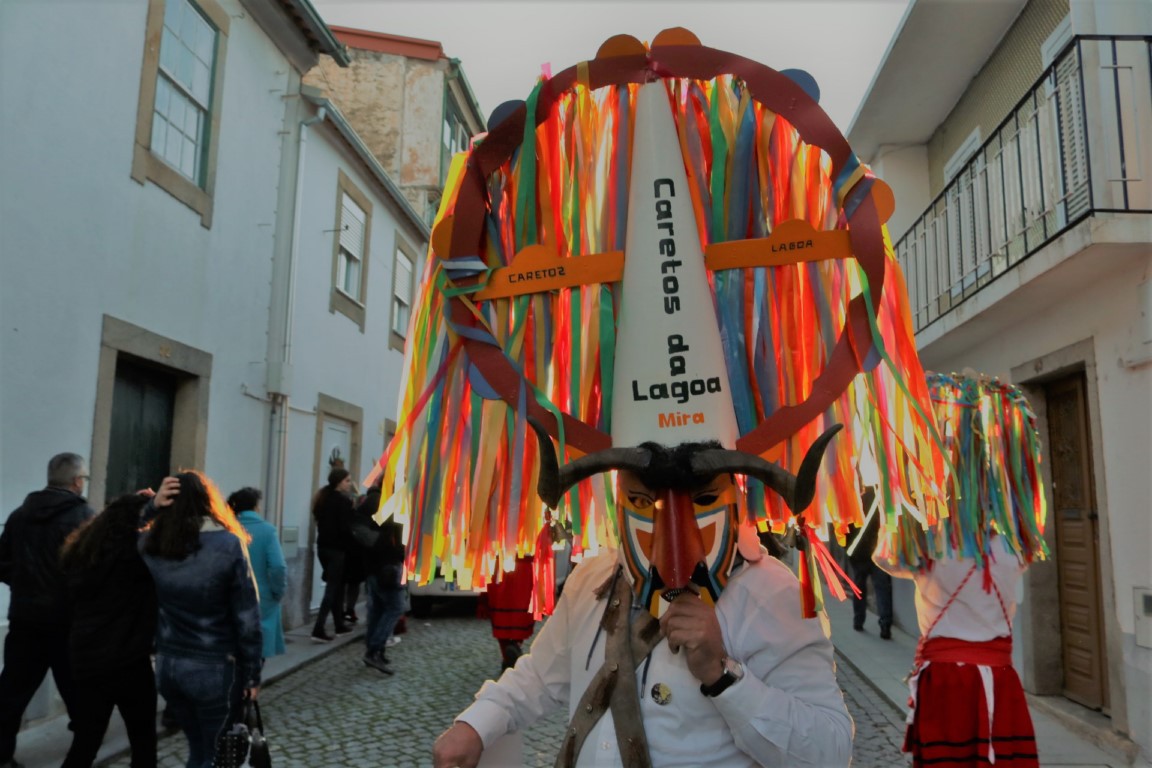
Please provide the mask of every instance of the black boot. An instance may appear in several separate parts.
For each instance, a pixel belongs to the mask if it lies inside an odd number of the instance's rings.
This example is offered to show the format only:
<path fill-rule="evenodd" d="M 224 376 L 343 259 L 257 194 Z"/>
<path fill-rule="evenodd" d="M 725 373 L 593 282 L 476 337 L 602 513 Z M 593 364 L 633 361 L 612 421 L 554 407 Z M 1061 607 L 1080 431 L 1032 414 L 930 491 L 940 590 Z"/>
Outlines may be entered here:
<path fill-rule="evenodd" d="M 522 654 L 520 643 L 513 641 L 500 641 L 502 656 L 502 671 L 510 668 L 515 665 L 517 660 Z"/>

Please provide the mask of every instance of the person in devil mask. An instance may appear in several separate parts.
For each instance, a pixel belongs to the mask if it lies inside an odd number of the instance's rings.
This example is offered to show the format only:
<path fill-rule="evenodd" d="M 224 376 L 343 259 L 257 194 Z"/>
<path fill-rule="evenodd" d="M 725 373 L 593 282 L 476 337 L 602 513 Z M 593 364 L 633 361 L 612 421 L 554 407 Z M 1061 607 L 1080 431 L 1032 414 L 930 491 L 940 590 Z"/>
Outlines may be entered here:
<path fill-rule="evenodd" d="M 818 621 L 801 619 L 799 584 L 787 567 L 761 550 L 738 545 L 737 489 L 732 473 L 712 473 L 702 454 L 730 454 L 713 445 L 687 444 L 670 449 L 650 443 L 633 450 L 640 459 L 618 473 L 620 550 L 586 560 L 573 572 L 553 614 L 525 655 L 497 681 L 489 681 L 433 747 L 436 768 L 475 767 L 483 750 L 506 733 L 523 730 L 554 709 L 567 705 L 572 719 L 556 765 L 586 764 L 636 766 L 843 766 L 849 764 L 853 727 L 835 677 L 832 646 Z"/>

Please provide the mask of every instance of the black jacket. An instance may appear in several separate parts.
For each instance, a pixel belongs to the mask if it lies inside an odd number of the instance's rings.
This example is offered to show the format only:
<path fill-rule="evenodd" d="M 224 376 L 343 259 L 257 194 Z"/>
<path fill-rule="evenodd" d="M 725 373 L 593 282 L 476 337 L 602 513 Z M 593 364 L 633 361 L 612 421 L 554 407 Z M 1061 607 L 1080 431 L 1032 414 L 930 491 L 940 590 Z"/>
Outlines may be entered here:
<path fill-rule="evenodd" d="M 60 549 L 66 537 L 94 514 L 84 498 L 66 489 L 49 487 L 28 495 L 21 507 L 11 513 L 0 537 L 0 580 L 11 586 L 11 596 L 8 617 L 10 621 L 67 624 L 69 612 L 65 579 L 59 564 Z"/>
<path fill-rule="evenodd" d="M 157 604 L 153 579 L 138 551 L 136 534 L 130 532 L 116 541 L 112 541 L 100 562 L 93 566 L 71 569 L 66 572 L 69 593 L 72 603 L 72 621 L 70 629 L 70 658 L 74 676 L 78 679 L 114 672 L 134 663 L 147 660 L 153 649 L 157 622 Z"/>
<path fill-rule="evenodd" d="M 859 538 L 859 543 L 849 557 L 850 562 L 857 568 L 867 568 L 871 562 L 873 554 L 877 546 L 880 520 L 879 514 L 874 514 L 871 519 L 863 530 L 855 526 L 851 526 L 847 539 L 848 549 Z"/>
<path fill-rule="evenodd" d="M 320 491 L 324 494 L 312 512 L 316 521 L 316 549 L 332 549 L 347 552 L 352 548 L 351 528 L 354 506 L 353 500 L 344 494 L 334 490 L 329 489 Z"/>
<path fill-rule="evenodd" d="M 371 532 L 373 540 L 371 547 L 365 549 L 364 560 L 366 575 L 374 575 L 387 586 L 399 586 L 405 553 L 403 538 L 403 527 L 390 519 L 381 525 L 376 523 L 372 517 L 379 507 L 381 491 L 377 488 L 371 488 L 356 510 L 356 525 L 364 526 Z"/>

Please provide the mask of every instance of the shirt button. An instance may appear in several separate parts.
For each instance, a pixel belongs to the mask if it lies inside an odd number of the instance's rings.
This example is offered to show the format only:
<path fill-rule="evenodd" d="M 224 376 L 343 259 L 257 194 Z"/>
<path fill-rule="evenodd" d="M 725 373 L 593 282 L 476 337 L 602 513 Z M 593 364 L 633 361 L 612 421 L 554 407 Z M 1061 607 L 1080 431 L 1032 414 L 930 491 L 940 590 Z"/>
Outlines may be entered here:
<path fill-rule="evenodd" d="M 604 750 L 610 750 L 613 746 L 612 742 L 607 741 L 603 741 L 600 747 Z"/>

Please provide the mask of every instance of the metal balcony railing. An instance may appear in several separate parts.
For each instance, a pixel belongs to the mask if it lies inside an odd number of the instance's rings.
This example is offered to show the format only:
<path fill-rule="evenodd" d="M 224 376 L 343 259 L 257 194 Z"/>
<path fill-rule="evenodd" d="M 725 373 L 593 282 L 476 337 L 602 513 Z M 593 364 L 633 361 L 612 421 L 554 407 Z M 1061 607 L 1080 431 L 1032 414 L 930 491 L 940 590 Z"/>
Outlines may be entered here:
<path fill-rule="evenodd" d="M 905 272 L 917 333 L 939 319 L 1006 271 L 1085 218 L 1100 213 L 1152 213 L 1152 37 L 1082 36 L 1073 39 L 990 137 L 968 161 L 896 245 L 896 253 Z"/>

